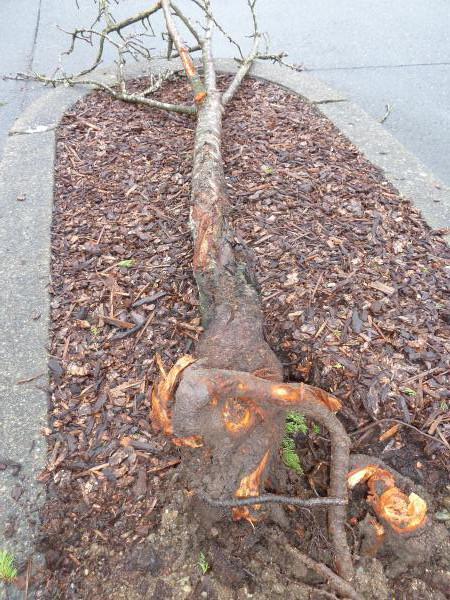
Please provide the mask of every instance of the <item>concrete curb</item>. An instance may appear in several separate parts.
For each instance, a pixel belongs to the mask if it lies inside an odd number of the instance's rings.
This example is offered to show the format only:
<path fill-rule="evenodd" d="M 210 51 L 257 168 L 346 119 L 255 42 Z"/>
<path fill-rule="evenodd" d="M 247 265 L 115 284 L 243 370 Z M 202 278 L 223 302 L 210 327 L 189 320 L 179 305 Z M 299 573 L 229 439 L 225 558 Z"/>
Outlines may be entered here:
<path fill-rule="evenodd" d="M 52 216 L 55 148 L 55 130 L 65 112 L 78 100 L 90 92 L 90 87 L 53 89 L 33 103 L 16 121 L 10 132 L 0 169 L 0 246 L 4 257 L 0 264 L 0 279 L 3 283 L 0 304 L 0 322 L 5 326 L 0 341 L 0 364 L 4 365 L 0 377 L 0 458 L 21 463 L 20 475 L 12 476 L 9 468 L 0 472 L 0 549 L 9 549 L 22 562 L 32 553 L 38 523 L 36 510 L 43 501 L 43 488 L 35 479 L 45 464 L 45 442 L 40 431 L 47 419 L 47 355 L 50 301 L 48 291 L 50 279 L 50 228 Z M 386 177 L 403 195 L 411 198 L 431 227 L 442 227 L 450 223 L 450 189 L 438 182 L 431 173 L 378 123 L 340 94 L 307 73 L 294 71 L 267 63 L 259 63 L 253 67 L 253 76 L 275 83 L 315 104 L 370 161 L 385 172 Z M 128 73 L 130 79 L 150 73 L 149 65 L 136 65 Z M 233 60 L 217 60 L 218 71 L 234 72 L 237 66 Z M 15 518 L 16 532 L 12 538 L 5 538 L 5 527 Z M 162 60 L 152 64 L 152 71 L 165 69 L 168 63 Z M 18 502 L 12 499 L 11 495 L 18 484 L 23 490 Z M 111 71 L 99 74 L 104 82 L 112 82 Z M 39 375 L 38 379 L 20 385 L 16 382 Z"/>

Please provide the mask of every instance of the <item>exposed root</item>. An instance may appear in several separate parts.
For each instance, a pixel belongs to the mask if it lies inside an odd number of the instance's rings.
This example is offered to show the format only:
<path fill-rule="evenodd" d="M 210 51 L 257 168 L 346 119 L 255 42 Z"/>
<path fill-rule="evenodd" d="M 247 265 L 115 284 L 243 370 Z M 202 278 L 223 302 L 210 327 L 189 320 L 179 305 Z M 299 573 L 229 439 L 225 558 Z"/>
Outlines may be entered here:
<path fill-rule="evenodd" d="M 322 497 L 306 499 L 281 495 L 271 494 L 260 495 L 256 497 L 251 497 L 239 499 L 214 499 L 201 492 L 198 493 L 199 498 L 203 500 L 212 506 L 220 508 L 224 508 L 248 506 L 267 503 L 284 504 L 307 508 L 326 507 L 332 505 L 346 505 L 346 501 L 339 498 L 326 497 Z"/>
<path fill-rule="evenodd" d="M 167 435 L 173 435 L 173 430 L 170 405 L 181 373 L 186 367 L 195 362 L 194 358 L 188 355 L 182 356 L 172 368 L 167 373 L 160 356 L 156 354 L 156 360 L 162 377 L 152 390 L 152 398 L 151 421 L 155 429 L 161 430 Z"/>
<path fill-rule="evenodd" d="M 330 588 L 346 598 L 350 598 L 353 600 L 363 600 L 362 596 L 346 581 L 337 575 L 323 563 L 316 562 L 306 555 L 300 552 L 297 548 L 287 545 L 286 550 L 294 557 L 302 562 L 307 567 L 315 571 L 319 575 L 325 578 Z"/>
<path fill-rule="evenodd" d="M 396 533 L 402 535 L 414 532 L 423 527 L 427 521 L 427 504 L 421 497 L 414 493 L 407 495 L 397 487 L 394 475 L 388 470 L 382 468 L 375 464 L 371 464 L 352 470 L 348 475 L 348 487 L 352 488 L 363 482 L 367 482 L 369 490 L 368 501 L 373 508 L 375 513 L 382 523 L 389 527 Z"/>
<path fill-rule="evenodd" d="M 163 371 L 164 381 L 156 386 L 153 398 L 156 408 L 152 412 L 155 426 L 190 440 L 204 439 L 213 450 L 214 484 L 206 496 L 209 505 L 233 507 L 233 518 L 255 521 L 261 519 L 260 505 L 274 500 L 277 496 L 268 495 L 265 501 L 261 500 L 260 492 L 271 457 L 278 449 L 283 432 L 285 411 L 295 406 L 306 416 L 313 419 L 329 431 L 331 442 L 329 501 L 321 503 L 328 506 L 328 522 L 330 537 L 335 549 L 336 567 L 341 576 L 349 580 L 353 577 L 352 560 L 346 537 L 345 527 L 347 496 L 346 478 L 349 468 L 349 439 L 343 427 L 332 411 L 341 405 L 339 401 L 322 390 L 303 384 L 277 384 L 245 372 L 220 369 L 203 368 L 201 360 L 194 366 L 190 357 L 183 357 L 168 374 Z M 176 393 L 172 423 L 168 406 L 181 370 L 183 374 Z M 303 500 L 283 497 L 279 502 L 305 505 Z M 234 501 L 220 499 L 234 494 Z M 316 506 L 320 502 L 308 502 Z"/>

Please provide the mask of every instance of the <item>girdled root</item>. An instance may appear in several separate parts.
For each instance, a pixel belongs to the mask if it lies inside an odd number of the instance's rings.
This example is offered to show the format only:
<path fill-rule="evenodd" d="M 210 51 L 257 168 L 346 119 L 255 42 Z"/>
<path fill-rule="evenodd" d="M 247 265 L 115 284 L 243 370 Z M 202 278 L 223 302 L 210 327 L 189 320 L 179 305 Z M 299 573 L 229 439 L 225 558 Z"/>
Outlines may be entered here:
<path fill-rule="evenodd" d="M 329 431 L 331 442 L 331 459 L 329 495 L 346 503 L 347 499 L 346 479 L 349 468 L 349 438 L 334 412 L 340 408 L 341 402 L 323 390 L 304 384 L 290 384 L 276 383 L 246 372 L 207 368 L 191 357 L 184 355 L 168 373 L 161 364 L 162 380 L 155 386 L 152 395 L 152 422 L 154 427 L 170 435 L 176 434 L 175 443 L 189 445 L 193 439 L 198 446 L 202 439 L 219 456 L 216 462 L 223 467 L 223 472 L 218 475 L 225 481 L 221 489 L 231 491 L 237 499 L 259 496 L 264 478 L 273 453 L 277 451 L 284 432 L 285 411 L 297 407 L 305 416 L 313 419 Z M 346 579 L 352 579 L 353 569 L 345 531 L 346 507 L 341 504 L 328 507 L 329 532 L 336 552 L 336 566 L 340 575 Z M 233 519 L 259 520 L 262 514 L 257 506 L 241 506 L 233 508 Z M 223 454 L 222 448 L 233 448 L 227 455 Z M 174 405 L 169 406 L 174 397 Z"/>

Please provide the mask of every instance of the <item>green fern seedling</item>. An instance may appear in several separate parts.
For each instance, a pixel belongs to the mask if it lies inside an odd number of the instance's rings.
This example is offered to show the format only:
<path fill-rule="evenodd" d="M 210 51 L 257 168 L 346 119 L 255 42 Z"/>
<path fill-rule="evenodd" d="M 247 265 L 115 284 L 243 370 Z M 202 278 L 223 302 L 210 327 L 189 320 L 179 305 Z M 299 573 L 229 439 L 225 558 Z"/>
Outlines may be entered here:
<path fill-rule="evenodd" d="M 284 464 L 290 469 L 291 469 L 300 475 L 303 474 L 303 469 L 295 447 L 295 442 L 293 438 L 289 436 L 285 436 L 282 441 L 282 459 Z"/>
<path fill-rule="evenodd" d="M 308 428 L 305 418 L 303 415 L 295 411 L 291 411 L 287 413 L 285 425 L 285 435 L 282 441 L 281 447 L 282 453 L 282 460 L 286 466 L 294 471 L 298 474 L 303 474 L 303 469 L 300 460 L 296 451 L 294 436 L 299 433 L 307 434 Z"/>
<path fill-rule="evenodd" d="M 300 433 L 307 434 L 308 428 L 305 418 L 302 414 L 292 411 L 287 413 L 285 428 L 286 434 L 290 435 L 294 435 Z"/>
<path fill-rule="evenodd" d="M 14 556 L 8 552 L 0 549 L 0 581 L 10 583 L 17 577 L 17 571 L 14 565 Z"/>

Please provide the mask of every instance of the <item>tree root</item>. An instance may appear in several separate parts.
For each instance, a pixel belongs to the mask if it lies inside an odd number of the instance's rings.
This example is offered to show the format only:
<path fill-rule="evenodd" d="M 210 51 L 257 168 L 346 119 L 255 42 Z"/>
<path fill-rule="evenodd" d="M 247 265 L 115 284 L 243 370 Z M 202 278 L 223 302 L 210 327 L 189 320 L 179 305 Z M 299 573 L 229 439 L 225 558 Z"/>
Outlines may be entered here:
<path fill-rule="evenodd" d="M 251 497 L 239 499 L 234 498 L 228 499 L 217 499 L 211 498 L 202 492 L 198 492 L 199 498 L 212 506 L 220 508 L 226 508 L 255 505 L 268 503 L 285 504 L 307 508 L 324 507 L 332 505 L 346 505 L 346 501 L 340 498 L 324 497 L 305 499 L 297 497 L 292 497 L 283 495 L 271 494 L 260 495 L 256 497 Z"/>
<path fill-rule="evenodd" d="M 179 438 L 201 437 L 212 450 L 211 478 L 203 498 L 212 506 L 233 507 L 233 517 L 257 521 L 262 513 L 249 512 L 248 505 L 258 512 L 264 503 L 277 501 L 277 496 L 260 496 L 260 492 L 271 457 L 278 450 L 284 431 L 285 412 L 294 407 L 323 426 L 330 434 L 331 448 L 329 498 L 306 501 L 282 496 L 279 502 L 307 506 L 328 505 L 328 525 L 331 540 L 335 550 L 337 572 L 348 581 L 353 577 L 352 559 L 347 542 L 345 528 L 350 441 L 342 425 L 333 412 L 340 407 L 340 402 L 322 390 L 305 384 L 281 384 L 266 380 L 246 372 L 203 367 L 204 360 L 193 364 L 189 357 L 183 357 L 157 386 L 153 398 L 152 420 L 158 426 L 158 416 L 164 415 L 161 425 L 167 433 L 173 433 Z M 173 417 L 168 407 L 178 376 L 180 380 L 175 396 Z M 236 500 L 223 500 L 233 494 Z"/>
<path fill-rule="evenodd" d="M 335 573 L 325 565 L 323 563 L 319 563 L 302 553 L 296 548 L 288 545 L 286 549 L 293 557 L 299 560 L 308 568 L 315 571 L 319 575 L 325 578 L 330 588 L 336 592 L 347 598 L 354 600 L 363 600 L 361 595 L 346 581 Z"/>

